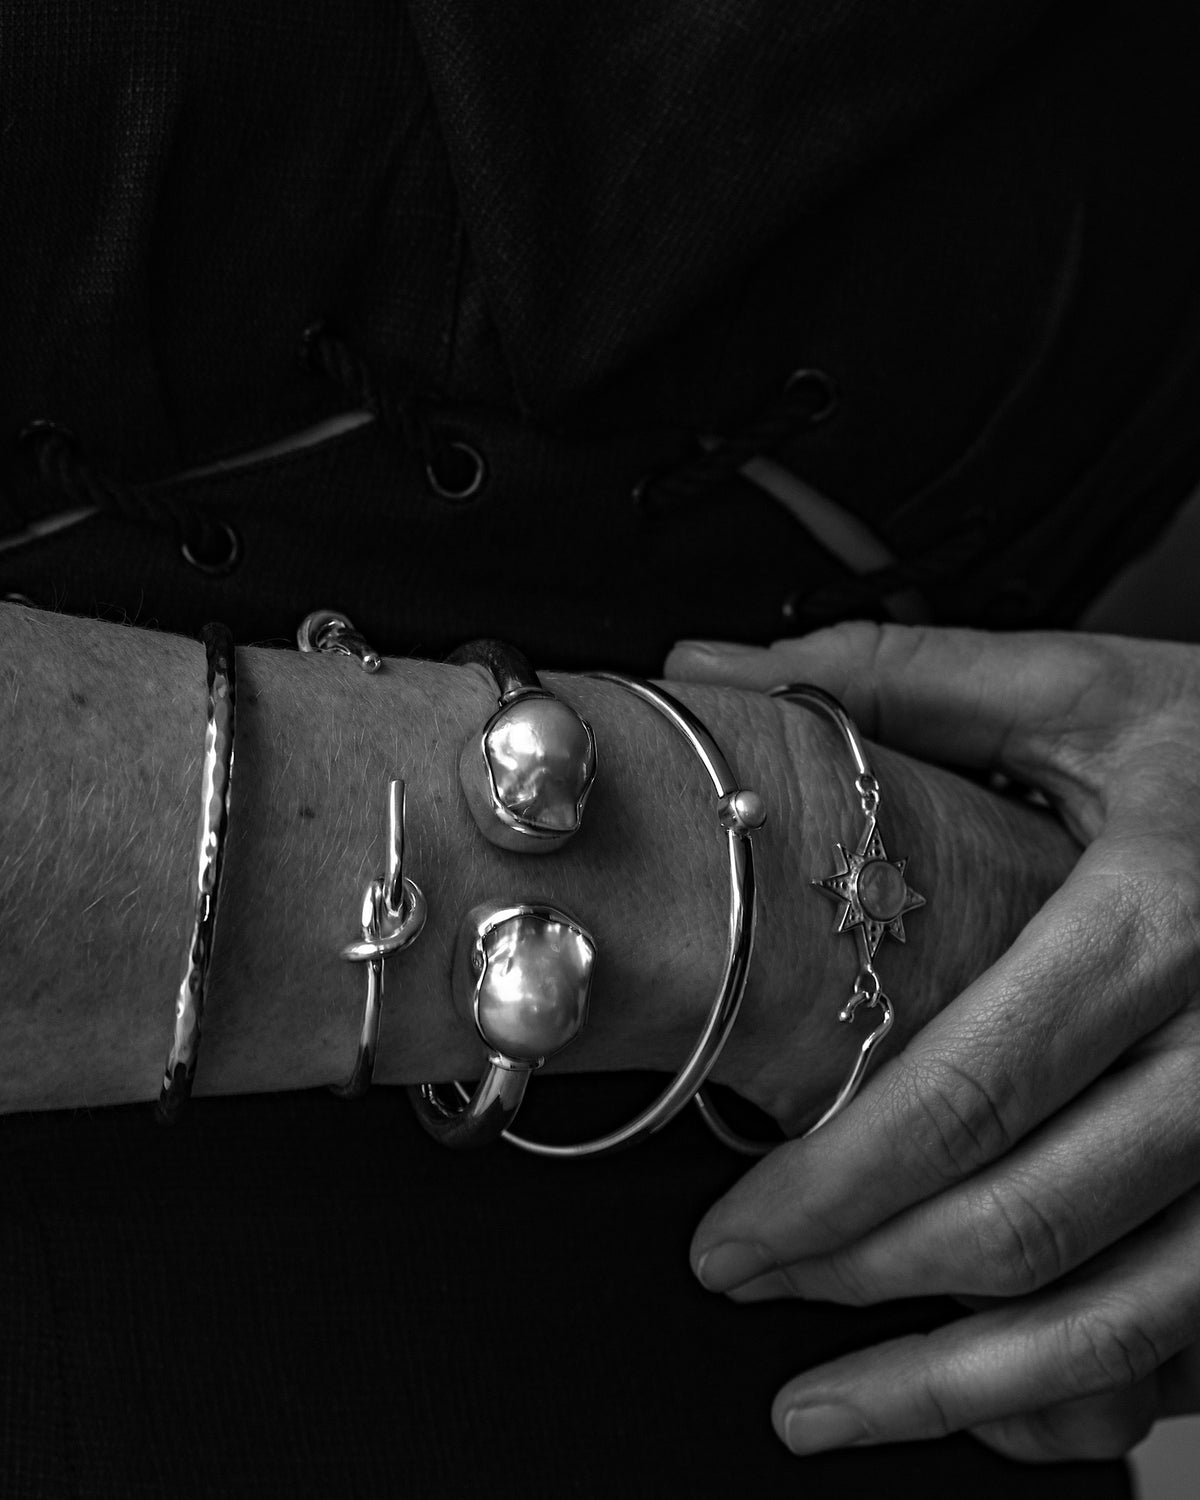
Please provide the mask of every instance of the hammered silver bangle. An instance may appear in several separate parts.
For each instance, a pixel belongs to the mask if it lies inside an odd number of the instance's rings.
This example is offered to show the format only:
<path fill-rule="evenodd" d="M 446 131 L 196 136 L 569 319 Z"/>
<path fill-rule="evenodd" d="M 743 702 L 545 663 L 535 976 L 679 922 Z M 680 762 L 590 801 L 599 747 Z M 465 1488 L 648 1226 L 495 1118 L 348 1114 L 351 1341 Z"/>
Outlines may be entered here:
<path fill-rule="evenodd" d="M 236 720 L 236 672 L 234 643 L 230 631 L 223 624 L 209 623 L 199 633 L 206 652 L 207 711 L 201 778 L 201 809 L 192 925 L 184 974 L 176 997 L 173 1034 L 156 1109 L 156 1117 L 163 1124 L 173 1123 L 182 1115 L 190 1098 L 200 1046 L 207 979 L 215 934 L 225 842 L 228 828 Z"/>
<path fill-rule="evenodd" d="M 837 843 L 841 867 L 828 876 L 812 879 L 813 888 L 841 904 L 835 932 L 852 934 L 858 950 L 858 966 L 851 995 L 838 1014 L 839 1023 L 852 1022 L 860 1006 L 879 1010 L 880 1022 L 860 1043 L 847 1075 L 833 1102 L 802 1135 L 809 1136 L 829 1123 L 849 1105 L 861 1086 L 872 1056 L 893 1025 L 894 1011 L 875 966 L 876 951 L 885 934 L 900 942 L 905 942 L 903 916 L 925 904 L 925 899 L 909 886 L 906 877 L 907 858 L 889 859 L 877 827 L 882 794 L 854 722 L 836 697 L 811 684 L 786 684 L 771 689 L 769 694 L 823 713 L 839 731 L 854 763 L 855 781 L 863 822 L 855 847 Z M 741 1154 L 758 1157 L 767 1154 L 777 1143 L 765 1143 L 744 1136 L 727 1125 L 706 1090 L 697 1094 L 697 1103 L 709 1129 L 722 1143 Z"/>
<path fill-rule="evenodd" d="M 662 714 L 698 756 L 715 788 L 717 823 L 726 838 L 729 863 L 728 941 L 726 959 L 720 982 L 697 1042 L 667 1088 L 639 1115 L 611 1133 L 575 1144 L 547 1144 L 505 1131 L 502 1138 L 520 1149 L 544 1157 L 567 1159 L 606 1155 L 639 1142 L 664 1127 L 695 1096 L 711 1072 L 732 1029 L 745 991 L 753 947 L 756 912 L 756 891 L 751 834 L 765 823 L 765 809 L 758 793 L 740 787 L 728 763 L 710 732 L 688 708 L 665 690 L 640 679 L 616 673 L 598 672 L 590 676 L 622 687 Z"/>

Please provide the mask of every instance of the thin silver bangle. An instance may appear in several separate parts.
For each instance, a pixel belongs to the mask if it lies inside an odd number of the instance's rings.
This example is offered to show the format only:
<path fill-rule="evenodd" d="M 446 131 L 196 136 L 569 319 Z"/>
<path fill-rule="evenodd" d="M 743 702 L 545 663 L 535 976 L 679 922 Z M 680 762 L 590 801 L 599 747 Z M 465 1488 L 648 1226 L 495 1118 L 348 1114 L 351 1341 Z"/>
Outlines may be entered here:
<path fill-rule="evenodd" d="M 185 970 L 176 998 L 173 1035 L 156 1109 L 156 1117 L 162 1124 L 174 1123 L 182 1115 L 190 1097 L 199 1051 L 208 971 L 214 942 L 225 841 L 228 828 L 236 720 L 236 672 L 234 639 L 226 626 L 210 622 L 199 632 L 206 654 L 207 714 L 201 782 L 201 806 L 193 919 Z"/>
<path fill-rule="evenodd" d="M 406 823 L 406 791 L 403 779 L 389 778 L 386 859 L 385 872 L 367 883 L 361 910 L 361 938 L 342 948 L 342 959 L 367 964 L 367 989 L 355 1061 L 346 1083 L 328 1086 L 337 1097 L 352 1101 L 362 1098 L 371 1087 L 377 1054 L 384 993 L 384 959 L 411 946 L 424 928 L 428 904 L 419 886 L 403 873 Z"/>
<path fill-rule="evenodd" d="M 907 858 L 888 860 L 877 825 L 882 794 L 856 727 L 839 700 L 820 688 L 809 684 L 786 684 L 771 689 L 769 694 L 821 712 L 833 722 L 848 747 L 856 772 L 854 784 L 864 821 L 856 847 L 837 844 L 843 868 L 811 882 L 815 888 L 843 905 L 835 931 L 851 933 L 857 943 L 859 963 L 852 994 L 837 1016 L 841 1023 L 852 1022 L 859 1007 L 877 1008 L 882 1015 L 879 1023 L 860 1045 L 846 1077 L 833 1102 L 801 1138 L 811 1135 L 839 1115 L 856 1096 L 874 1052 L 893 1026 L 894 1009 L 875 967 L 875 953 L 885 933 L 905 942 L 903 916 L 925 904 L 925 898 L 912 889 L 905 878 Z M 696 1094 L 698 1107 L 711 1132 L 729 1148 L 747 1156 L 762 1157 L 781 1142 L 765 1143 L 739 1134 L 725 1122 L 705 1089 Z M 873 883 L 865 892 L 861 885 L 864 877 Z"/>
<path fill-rule="evenodd" d="M 367 882 L 360 909 L 360 937 L 342 948 L 341 958 L 366 965 L 366 995 L 354 1062 L 345 1083 L 328 1085 L 331 1093 L 345 1101 L 362 1099 L 372 1084 L 377 1055 L 385 989 L 384 959 L 409 947 L 423 931 L 428 907 L 421 888 L 404 873 L 407 800 L 405 782 L 392 776 L 388 782 L 387 827 L 384 872 Z M 383 666 L 383 658 L 343 613 L 320 608 L 306 615 L 297 629 L 297 646 L 305 654 L 339 654 L 357 661 L 364 672 L 374 674 Z"/>
<path fill-rule="evenodd" d="M 514 1146 L 540 1156 L 564 1159 L 604 1155 L 628 1147 L 660 1130 L 694 1097 L 714 1066 L 734 1024 L 745 991 L 753 946 L 756 915 L 756 891 L 751 834 L 764 824 L 766 813 L 758 793 L 740 788 L 729 765 L 709 731 L 695 715 L 667 691 L 640 679 L 610 672 L 592 673 L 593 678 L 620 686 L 652 706 L 669 721 L 699 757 L 715 788 L 717 820 L 727 839 L 730 877 L 727 956 L 721 981 L 702 1030 L 692 1050 L 669 1086 L 641 1114 L 608 1135 L 573 1144 L 557 1145 L 538 1142 L 506 1131 L 502 1137 Z"/>

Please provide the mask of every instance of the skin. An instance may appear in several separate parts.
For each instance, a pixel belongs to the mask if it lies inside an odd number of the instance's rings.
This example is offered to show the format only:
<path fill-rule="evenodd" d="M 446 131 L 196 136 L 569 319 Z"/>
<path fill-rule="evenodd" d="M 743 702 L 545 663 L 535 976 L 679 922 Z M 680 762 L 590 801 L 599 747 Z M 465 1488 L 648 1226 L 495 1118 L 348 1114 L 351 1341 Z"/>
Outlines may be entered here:
<path fill-rule="evenodd" d="M 239 648 L 238 715 L 230 830 L 195 1093 L 265 1092 L 340 1082 L 347 1076 L 362 1015 L 364 976 L 338 954 L 358 934 L 363 887 L 382 867 L 387 776 L 400 773 L 409 785 L 405 867 L 429 899 L 427 926 L 412 947 L 388 962 L 377 1080 L 381 1084 L 477 1076 L 484 1051 L 470 1019 L 453 1002 L 449 978 L 461 916 L 490 898 L 550 900 L 587 923 L 601 952 L 586 1030 L 548 1066 L 564 1070 L 676 1068 L 702 1027 L 726 951 L 727 859 L 711 785 L 695 756 L 657 713 L 611 683 L 545 675 L 594 724 L 601 766 L 582 831 L 556 854 L 532 857 L 492 847 L 477 828 L 459 784 L 459 751 L 495 707 L 495 688 L 481 669 L 391 659 L 374 678 L 346 659 Z M 62 1108 L 156 1097 L 192 902 L 203 703 L 203 649 L 186 639 L 1 605 L 0 676 L 0 1110 Z M 681 689 L 770 814 L 754 845 L 761 903 L 754 960 L 743 1009 L 716 1073 L 793 1130 L 813 1119 L 833 1096 L 856 1045 L 835 1020 L 854 973 L 852 945 L 830 943 L 831 907 L 808 888 L 856 824 L 848 764 L 817 717 L 753 693 L 687 684 Z M 996 956 L 1071 866 L 1077 849 L 1056 823 L 958 778 L 879 752 L 894 853 L 908 853 L 931 904 L 887 972 L 901 1006 L 892 1045 L 911 1034 L 991 956 Z M 966 896 L 970 927 L 942 891 L 986 864 L 1004 897 L 980 886 Z"/>
<path fill-rule="evenodd" d="M 796 1376 L 778 1393 L 772 1415 L 778 1435 L 796 1452 L 926 1438 L 966 1429 L 1000 1452 L 1027 1461 L 1116 1456 L 1138 1442 L 1156 1417 L 1200 1410 L 1200 841 L 1200 646 L 1045 633 L 1018 635 L 852 624 L 760 650 L 710 643 L 681 643 L 666 663 L 673 677 L 763 689 L 782 681 L 812 680 L 841 698 L 867 733 L 922 760 L 1000 773 L 1046 797 L 1085 850 L 1071 874 L 1010 945 L 873 1077 L 850 1109 L 815 1136 L 780 1146 L 710 1210 L 694 1235 L 692 1264 L 704 1286 L 743 1302 L 796 1296 L 859 1305 L 937 1292 L 955 1295 L 972 1311 L 931 1335 L 890 1341 Z"/>

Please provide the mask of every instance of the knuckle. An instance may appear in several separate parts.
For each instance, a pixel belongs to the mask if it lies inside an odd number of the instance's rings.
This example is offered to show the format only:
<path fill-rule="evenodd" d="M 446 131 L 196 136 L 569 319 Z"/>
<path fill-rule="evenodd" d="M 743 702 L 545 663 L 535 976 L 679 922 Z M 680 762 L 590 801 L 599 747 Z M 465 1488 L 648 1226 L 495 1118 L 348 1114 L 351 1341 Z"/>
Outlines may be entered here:
<path fill-rule="evenodd" d="M 1134 663 L 1122 648 L 1102 636 L 1066 633 L 1058 636 L 1052 648 L 1066 700 L 1064 718 L 1089 725 L 1110 719 L 1114 702 L 1123 703 L 1135 700 L 1140 694 L 1139 674 Z"/>
<path fill-rule="evenodd" d="M 1008 1298 L 1026 1295 L 1061 1277 L 1080 1257 L 1077 1228 L 1065 1205 L 1056 1204 L 1054 1213 L 1043 1208 L 1032 1195 L 1010 1185 L 992 1185 L 984 1191 L 982 1201 L 973 1203 L 971 1217 L 977 1263 L 982 1275 L 982 1283 L 990 1293 Z"/>
<path fill-rule="evenodd" d="M 921 1436 L 926 1437 L 937 1437 L 949 1435 L 960 1427 L 961 1423 L 955 1419 L 948 1403 L 939 1389 L 935 1375 L 929 1370 L 923 1371 L 915 1383 L 914 1396 L 919 1417 Z"/>
<path fill-rule="evenodd" d="M 1084 693 L 1101 690 L 1107 698 L 1115 696 L 1123 700 L 1132 696 L 1138 687 L 1138 673 L 1127 653 L 1102 636 L 1083 634 L 1078 636 L 1068 635 L 1062 641 L 1064 660 L 1070 660 L 1080 691 Z"/>
<path fill-rule="evenodd" d="M 1153 1009 L 1154 1017 L 1183 1006 L 1200 985 L 1200 851 L 1176 836 L 1141 839 L 1133 848 L 1129 842 L 1113 852 L 1121 861 L 1109 872 L 1107 896 L 1099 904 L 1095 915 L 1102 920 L 1109 934 L 1105 956 L 1110 968 L 1114 959 L 1129 978 L 1132 995 L 1142 997 Z"/>
<path fill-rule="evenodd" d="M 837 1289 L 837 1300 L 840 1305 L 863 1307 L 869 1306 L 881 1300 L 880 1294 L 872 1285 L 857 1257 L 851 1252 L 832 1255 L 827 1260 L 826 1267 Z"/>
<path fill-rule="evenodd" d="M 872 632 L 868 661 L 872 680 L 879 681 L 896 680 L 917 668 L 922 654 L 928 652 L 931 645 L 935 646 L 935 666 L 937 636 L 924 627 L 889 623 L 864 624 L 859 626 Z M 885 743 L 893 738 L 887 716 L 888 694 L 881 694 L 878 702 L 875 722 L 868 727 L 867 734 Z"/>
<path fill-rule="evenodd" d="M 952 1058 L 928 1058 L 908 1076 L 901 1123 L 926 1170 L 943 1183 L 956 1182 L 1009 1150 L 1016 1139 L 1005 1117 L 1013 1093 L 1010 1088 L 983 1082 Z"/>
<path fill-rule="evenodd" d="M 1164 1354 L 1151 1334 L 1126 1311 L 1091 1309 L 1064 1325 L 1062 1354 L 1065 1362 L 1066 1384 L 1073 1396 L 1086 1396 L 1130 1388 L 1151 1376 L 1163 1362 Z"/>
<path fill-rule="evenodd" d="M 1175 835 L 1160 841 L 1156 851 L 1157 875 L 1151 890 L 1151 911 L 1155 919 L 1155 934 L 1161 946 L 1173 960 L 1182 964 L 1187 975 L 1194 981 L 1200 964 L 1200 849 L 1189 839 Z"/>
<path fill-rule="evenodd" d="M 893 623 L 855 622 L 854 628 L 862 633 L 860 637 L 861 644 L 870 648 L 872 669 L 884 668 L 894 669 L 907 665 L 928 642 L 927 631 L 920 626 L 911 626 Z"/>

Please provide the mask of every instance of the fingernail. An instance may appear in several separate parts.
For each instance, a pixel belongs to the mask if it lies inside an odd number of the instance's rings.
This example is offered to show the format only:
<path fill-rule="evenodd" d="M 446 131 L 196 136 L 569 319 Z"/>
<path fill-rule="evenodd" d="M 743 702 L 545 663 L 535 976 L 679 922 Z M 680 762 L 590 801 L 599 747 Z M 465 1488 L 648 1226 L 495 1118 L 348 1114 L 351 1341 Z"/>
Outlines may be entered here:
<path fill-rule="evenodd" d="M 758 653 L 762 648 L 742 643 L 721 641 L 701 640 L 682 640 L 675 643 L 675 650 L 686 651 L 709 658 L 746 656 Z"/>
<path fill-rule="evenodd" d="M 696 1266 L 696 1275 L 706 1289 L 716 1292 L 722 1292 L 762 1274 L 764 1270 L 774 1267 L 775 1262 L 763 1246 L 748 1242 L 727 1242 L 718 1245 L 703 1253 Z"/>
<path fill-rule="evenodd" d="M 785 1418 L 784 1431 L 785 1442 L 790 1451 L 799 1455 L 815 1453 L 833 1448 L 864 1443 L 870 1440 L 868 1429 L 859 1415 L 848 1407 L 831 1404 L 821 1404 L 808 1407 L 795 1407 L 789 1410 Z"/>

